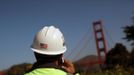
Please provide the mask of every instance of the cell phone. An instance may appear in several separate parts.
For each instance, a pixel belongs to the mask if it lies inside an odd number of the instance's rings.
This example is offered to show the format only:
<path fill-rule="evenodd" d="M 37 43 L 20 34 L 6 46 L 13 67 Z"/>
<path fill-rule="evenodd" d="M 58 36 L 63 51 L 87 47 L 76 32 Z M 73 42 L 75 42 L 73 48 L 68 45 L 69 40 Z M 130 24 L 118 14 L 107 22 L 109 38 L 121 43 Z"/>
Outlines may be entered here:
<path fill-rule="evenodd" d="M 64 63 L 64 57 L 62 57 L 62 63 Z"/>
<path fill-rule="evenodd" d="M 63 57 L 59 60 L 59 64 L 62 65 L 64 64 L 64 57 Z"/>

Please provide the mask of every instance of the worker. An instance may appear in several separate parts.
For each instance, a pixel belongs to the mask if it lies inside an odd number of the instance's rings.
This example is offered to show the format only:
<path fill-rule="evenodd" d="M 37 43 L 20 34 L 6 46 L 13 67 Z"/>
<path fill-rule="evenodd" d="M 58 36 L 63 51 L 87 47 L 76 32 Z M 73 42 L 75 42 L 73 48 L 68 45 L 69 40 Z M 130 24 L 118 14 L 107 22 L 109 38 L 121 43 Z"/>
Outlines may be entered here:
<path fill-rule="evenodd" d="M 71 74 L 73 75 L 75 73 L 75 69 L 73 64 L 69 61 L 63 58 L 64 51 L 65 53 L 67 49 L 66 47 L 64 38 L 62 32 L 57 28 L 53 26 L 46 26 L 40 30 L 35 36 L 33 42 L 32 46 L 31 44 L 31 48 L 34 52 L 34 56 L 35 54 L 36 61 L 33 65 L 32 69 L 24 75 L 64 75 Z"/>

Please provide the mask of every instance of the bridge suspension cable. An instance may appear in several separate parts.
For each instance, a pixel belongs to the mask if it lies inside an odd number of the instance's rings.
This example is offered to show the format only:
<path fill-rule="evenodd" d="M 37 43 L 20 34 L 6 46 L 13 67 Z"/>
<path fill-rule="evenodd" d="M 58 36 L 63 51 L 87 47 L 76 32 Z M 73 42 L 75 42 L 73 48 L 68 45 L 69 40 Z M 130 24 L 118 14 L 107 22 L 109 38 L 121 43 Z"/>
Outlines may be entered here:
<path fill-rule="evenodd" d="M 90 46 L 89 45 L 91 39 L 88 39 L 92 36 L 88 37 L 86 37 L 88 38 L 83 41 L 83 45 L 81 49 L 80 47 L 80 49 L 77 53 L 72 59 L 75 61 L 80 55 L 81 54 L 85 51 L 90 49 L 86 49 Z"/>
<path fill-rule="evenodd" d="M 107 43 L 109 48 L 113 47 L 114 44 L 115 44 L 115 41 L 112 39 L 112 36 L 110 33 L 106 28 L 104 25 L 103 28 L 106 35 L 109 38 L 109 40 L 107 40 Z M 110 40 L 110 42 L 109 41 Z M 112 43 L 110 44 L 110 43 Z M 112 44 L 112 45 L 111 44 Z"/>
<path fill-rule="evenodd" d="M 81 38 L 79 42 L 78 40 L 78 42 L 74 48 L 72 49 L 71 50 L 67 55 L 66 57 L 68 57 L 72 55 L 73 55 L 74 51 L 79 51 L 80 48 L 78 48 L 82 46 L 80 45 L 84 43 L 84 40 L 89 39 L 87 37 L 89 33 L 90 32 L 86 32 L 82 38 Z M 72 58 L 73 58 L 73 57 L 72 56 Z"/>

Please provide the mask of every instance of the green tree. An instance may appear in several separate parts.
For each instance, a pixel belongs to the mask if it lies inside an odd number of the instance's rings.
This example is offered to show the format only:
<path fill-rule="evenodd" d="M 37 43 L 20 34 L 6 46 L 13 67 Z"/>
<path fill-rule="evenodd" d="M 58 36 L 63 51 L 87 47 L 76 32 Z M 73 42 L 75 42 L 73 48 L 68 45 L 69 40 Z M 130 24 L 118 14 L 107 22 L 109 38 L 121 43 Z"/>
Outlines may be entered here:
<path fill-rule="evenodd" d="M 24 75 L 24 73 L 28 71 L 32 66 L 32 64 L 28 63 L 21 63 L 23 64 L 14 65 L 10 68 L 8 69 L 6 75 Z"/>
<path fill-rule="evenodd" d="M 127 66 L 129 56 L 129 52 L 127 50 L 125 46 L 120 43 L 117 43 L 114 48 L 111 49 L 107 54 L 106 61 L 106 65 L 110 68 L 112 68 L 116 66 L 117 65 L 121 65 L 125 67 Z"/>
<path fill-rule="evenodd" d="M 132 44 L 130 45 L 134 45 L 134 25 L 130 26 L 122 27 L 124 28 L 125 38 L 123 39 L 126 39 L 128 41 L 132 41 Z"/>
<path fill-rule="evenodd" d="M 132 67 L 134 67 L 134 48 L 133 48 L 130 54 L 130 58 L 129 65 Z"/>
<path fill-rule="evenodd" d="M 132 43 L 130 44 L 134 46 L 134 17 L 132 17 L 133 24 L 128 26 L 123 27 L 123 31 L 125 34 L 124 40 L 125 39 L 130 42 L 131 40 Z"/>

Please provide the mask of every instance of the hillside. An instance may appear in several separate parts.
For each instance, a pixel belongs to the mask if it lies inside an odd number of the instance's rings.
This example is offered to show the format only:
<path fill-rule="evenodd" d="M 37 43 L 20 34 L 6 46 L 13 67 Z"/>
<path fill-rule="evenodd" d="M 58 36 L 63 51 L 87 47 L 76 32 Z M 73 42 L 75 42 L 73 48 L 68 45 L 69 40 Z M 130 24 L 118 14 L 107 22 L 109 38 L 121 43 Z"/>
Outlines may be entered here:
<path fill-rule="evenodd" d="M 79 61 L 74 62 L 76 69 L 80 71 L 95 71 L 100 69 L 99 65 L 98 64 L 98 57 L 95 55 L 89 55 L 85 57 L 80 59 L 81 60 L 77 60 Z"/>

